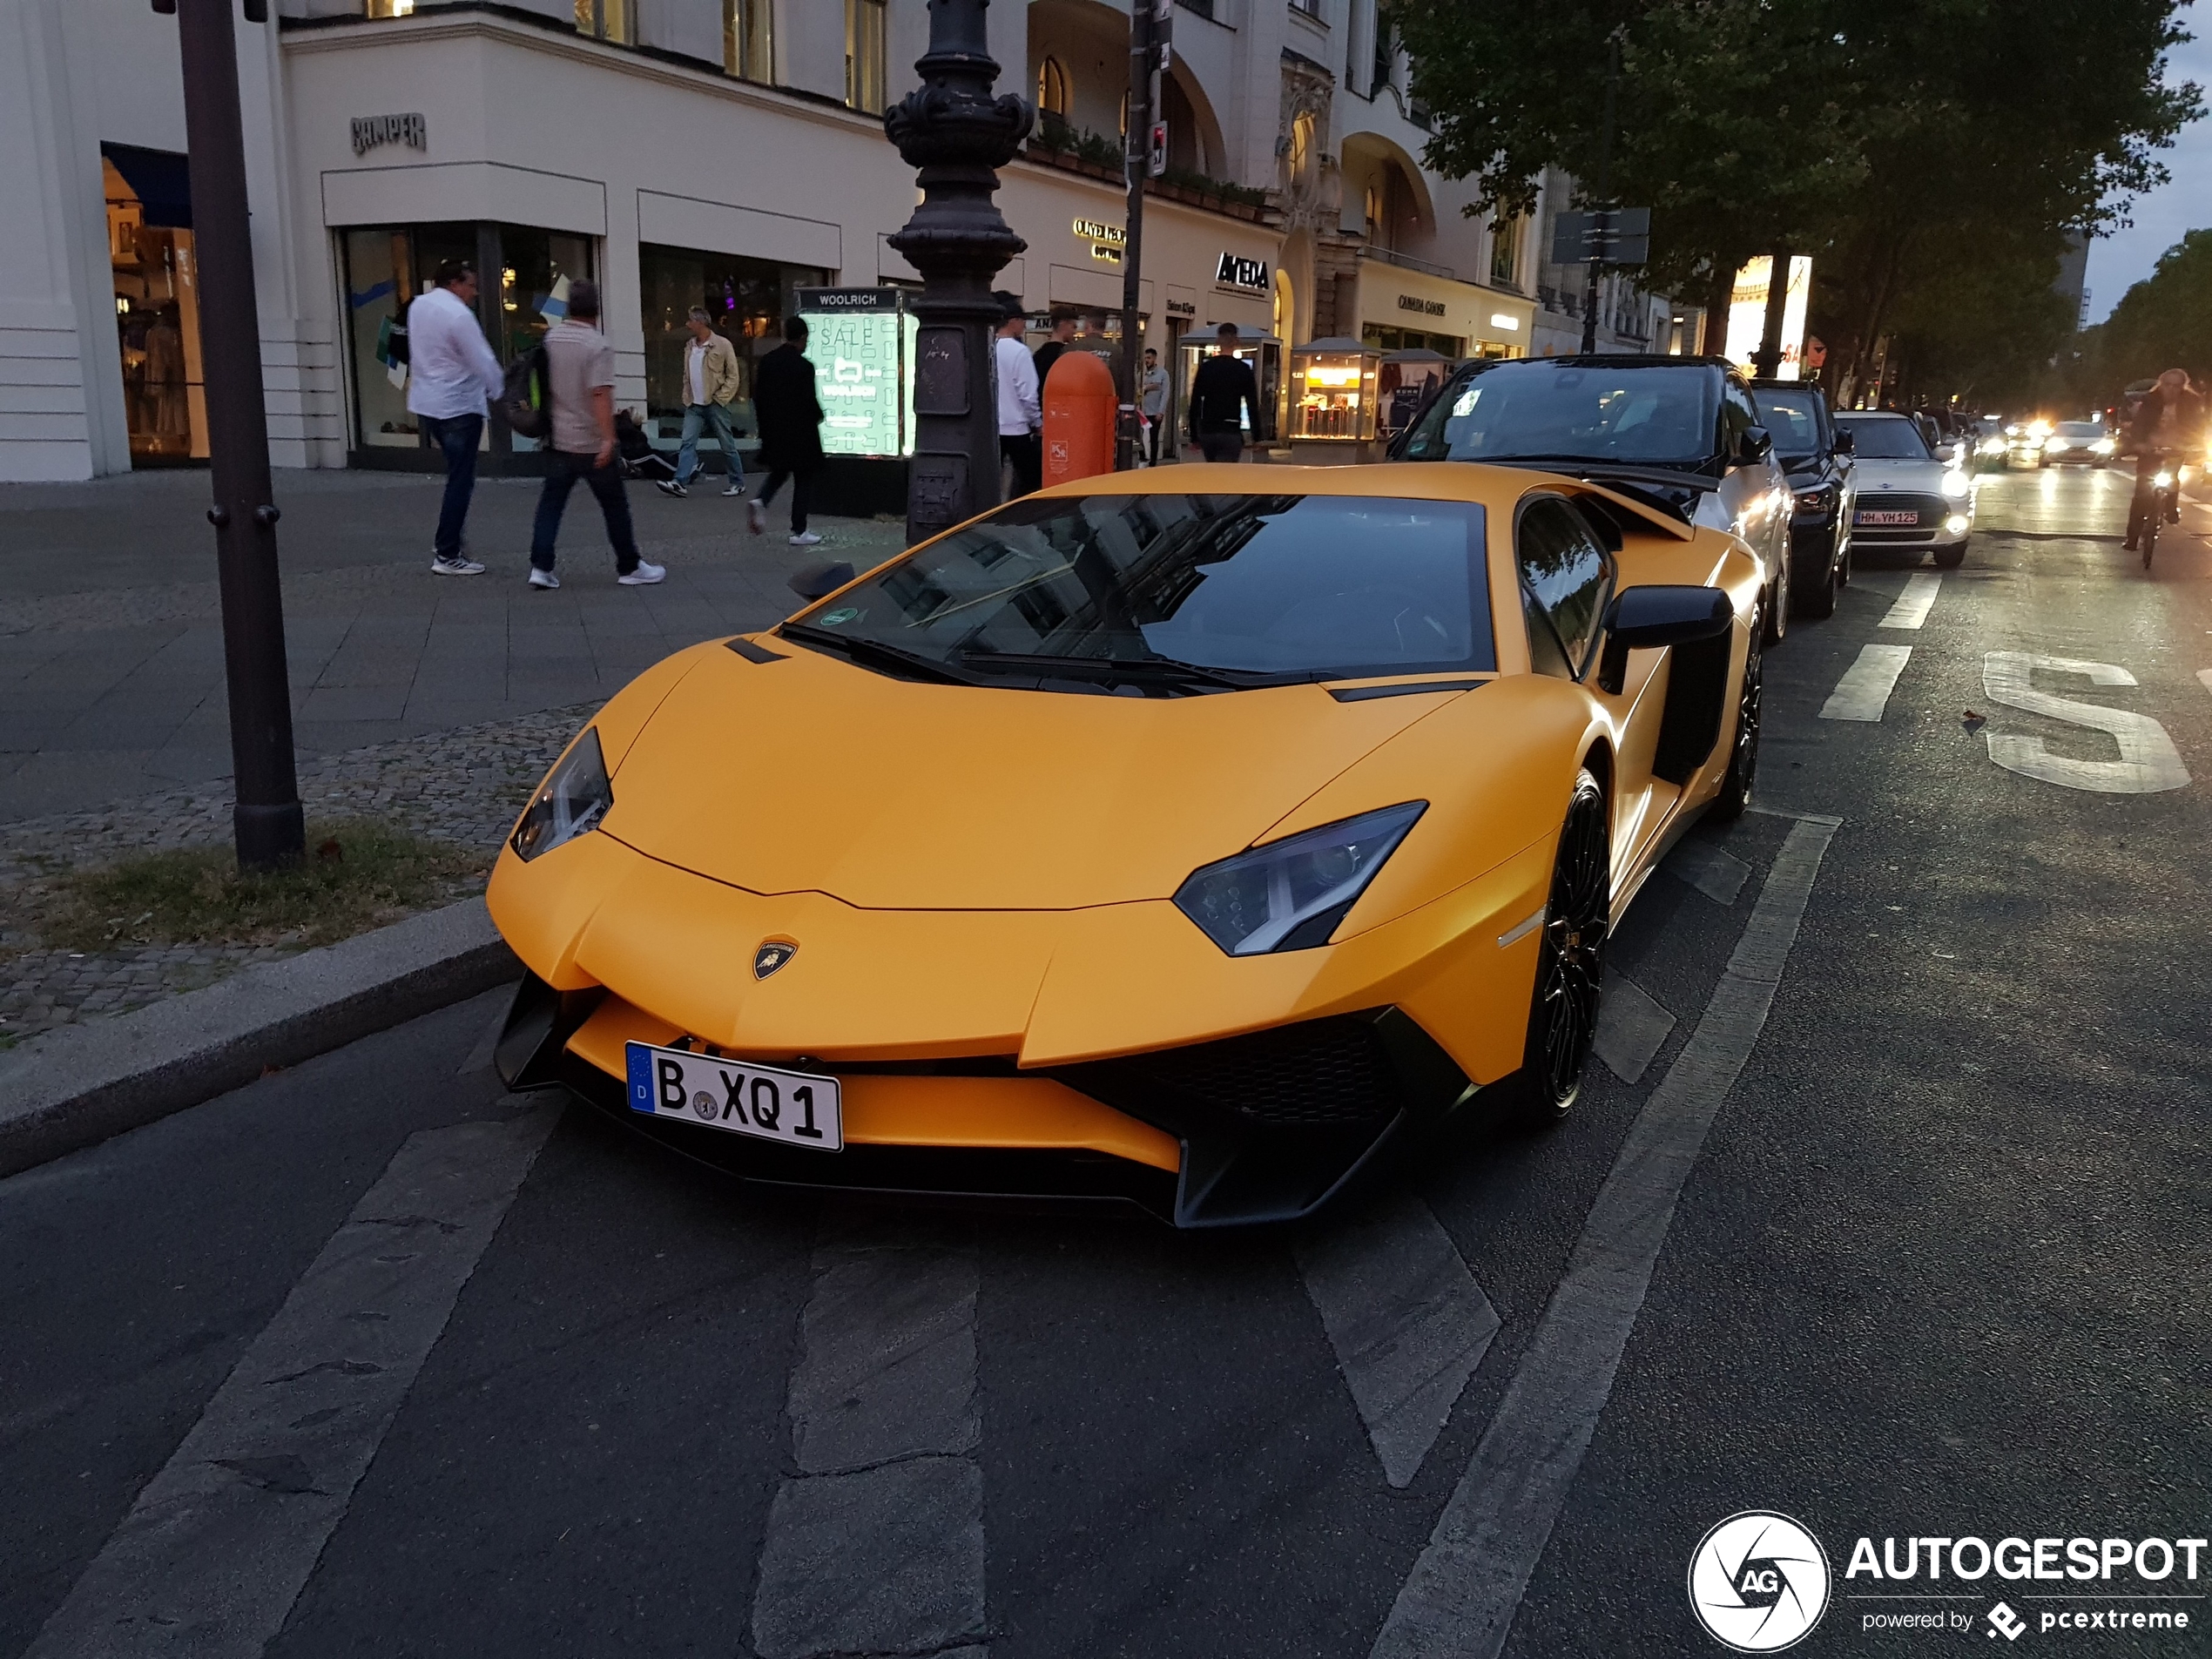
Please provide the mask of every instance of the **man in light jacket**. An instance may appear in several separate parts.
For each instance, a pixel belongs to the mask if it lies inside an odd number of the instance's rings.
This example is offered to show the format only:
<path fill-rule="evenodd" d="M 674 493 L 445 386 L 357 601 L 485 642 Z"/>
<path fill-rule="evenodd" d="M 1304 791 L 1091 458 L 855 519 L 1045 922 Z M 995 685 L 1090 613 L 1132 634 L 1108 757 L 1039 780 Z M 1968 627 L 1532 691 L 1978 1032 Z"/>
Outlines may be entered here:
<path fill-rule="evenodd" d="M 693 307 L 687 320 L 691 337 L 683 359 L 686 404 L 674 480 L 657 482 L 662 493 L 677 497 L 686 496 L 689 483 L 699 469 L 698 441 L 703 430 L 711 428 L 719 444 L 728 474 L 725 496 L 742 496 L 745 488 L 744 472 L 728 409 L 741 390 L 738 360 L 732 341 L 711 328 L 710 314 L 704 307 Z"/>
<path fill-rule="evenodd" d="M 1033 358 L 1024 341 L 1025 316 L 1016 309 L 1005 317 L 995 342 L 995 401 L 1001 456 L 1014 469 L 1013 496 L 1019 496 L 1036 490 L 1042 484 L 1040 381 Z"/>
<path fill-rule="evenodd" d="M 447 481 L 434 541 L 432 570 L 438 574 L 469 575 L 482 573 L 485 566 L 465 556 L 464 532 L 489 397 L 497 397 L 503 388 L 503 374 L 486 340 L 473 307 L 477 295 L 477 273 L 468 261 L 450 259 L 439 266 L 435 284 L 415 297 L 407 312 L 409 351 L 407 406 L 417 417 L 424 436 L 442 453 Z"/>

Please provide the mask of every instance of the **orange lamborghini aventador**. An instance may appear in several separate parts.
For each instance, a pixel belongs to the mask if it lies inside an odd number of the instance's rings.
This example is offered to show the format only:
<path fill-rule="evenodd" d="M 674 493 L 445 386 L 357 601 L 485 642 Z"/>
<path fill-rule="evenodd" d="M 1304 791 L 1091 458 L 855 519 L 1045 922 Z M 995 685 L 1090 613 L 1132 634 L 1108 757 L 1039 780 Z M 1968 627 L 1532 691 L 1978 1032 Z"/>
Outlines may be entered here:
<path fill-rule="evenodd" d="M 499 1049 L 511 1085 L 563 1084 L 670 1146 L 756 1180 L 849 1189 L 1136 1202 L 1185 1227 L 1284 1219 L 1309 1212 L 1387 1152 L 1457 1113 L 1501 1109 L 1548 1121 L 1572 1105 L 1592 1045 L 1608 934 L 1665 849 L 1702 813 L 1743 811 L 1757 759 L 1761 568 L 1743 542 L 1606 488 L 1526 470 L 1431 463 L 1330 469 L 1186 466 L 1086 480 L 1015 502 L 831 589 L 776 630 L 693 646 L 642 674 L 577 735 L 522 815 L 489 886 L 492 915 L 529 970 Z"/>

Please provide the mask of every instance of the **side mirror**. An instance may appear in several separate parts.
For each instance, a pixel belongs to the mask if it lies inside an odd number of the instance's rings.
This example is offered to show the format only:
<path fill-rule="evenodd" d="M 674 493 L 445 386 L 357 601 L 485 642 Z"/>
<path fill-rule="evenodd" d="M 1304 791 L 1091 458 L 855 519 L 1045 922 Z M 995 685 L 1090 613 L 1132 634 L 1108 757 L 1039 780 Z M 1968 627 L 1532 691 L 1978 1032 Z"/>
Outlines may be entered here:
<path fill-rule="evenodd" d="M 1959 445 L 1954 442 L 1947 440 L 1936 444 L 1934 453 L 1939 460 L 1947 464 L 1956 460 L 1959 453 Z"/>
<path fill-rule="evenodd" d="M 1834 434 L 1833 448 L 1837 454 L 1848 455 L 1855 453 L 1855 436 L 1850 430 L 1839 429 Z"/>
<path fill-rule="evenodd" d="M 811 602 L 822 598 L 852 582 L 856 575 L 853 568 L 848 562 L 834 561 L 810 564 L 793 573 L 787 580 L 787 586 L 799 597 Z"/>
<path fill-rule="evenodd" d="M 1754 426 L 1745 429 L 1738 442 L 1735 461 L 1737 464 L 1752 465 L 1763 462 L 1772 450 L 1772 441 L 1770 432 L 1764 426 Z"/>
<path fill-rule="evenodd" d="M 1614 599 L 1604 617 L 1605 644 L 1596 683 L 1606 693 L 1617 695 L 1623 687 L 1627 654 L 1630 649 L 1654 649 L 1696 643 L 1723 636 L 1733 624 L 1736 611 L 1728 594 L 1721 590 L 1694 585 L 1648 585 L 1625 589 Z"/>

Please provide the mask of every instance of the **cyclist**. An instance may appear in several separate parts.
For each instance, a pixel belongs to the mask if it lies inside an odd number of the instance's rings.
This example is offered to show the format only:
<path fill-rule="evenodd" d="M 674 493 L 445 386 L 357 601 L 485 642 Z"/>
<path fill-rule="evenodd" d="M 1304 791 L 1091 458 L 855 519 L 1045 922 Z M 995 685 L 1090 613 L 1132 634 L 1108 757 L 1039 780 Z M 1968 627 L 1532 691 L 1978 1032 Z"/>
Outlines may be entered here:
<path fill-rule="evenodd" d="M 2125 546 L 2129 550 L 2138 550 L 2141 529 L 2151 511 L 2155 492 L 2155 478 L 2163 466 L 2170 466 L 2177 475 L 2182 463 L 2202 457 L 2206 413 L 2204 399 L 2192 386 L 2185 370 L 2174 368 L 2163 373 L 2139 405 L 2128 430 L 2129 444 L 2136 457 L 2136 471 Z M 2178 488 L 2169 501 L 2168 522 L 2178 522 Z"/>

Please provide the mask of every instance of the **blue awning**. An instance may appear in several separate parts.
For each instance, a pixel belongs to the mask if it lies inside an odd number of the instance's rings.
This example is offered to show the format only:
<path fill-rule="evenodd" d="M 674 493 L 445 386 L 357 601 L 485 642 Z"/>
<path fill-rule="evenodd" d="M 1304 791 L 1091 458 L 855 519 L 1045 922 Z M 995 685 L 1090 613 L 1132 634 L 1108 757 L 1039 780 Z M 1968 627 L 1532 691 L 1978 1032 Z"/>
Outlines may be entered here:
<path fill-rule="evenodd" d="M 139 199 L 145 223 L 154 227 L 191 228 L 192 220 L 187 159 L 185 154 L 104 142 L 100 152 L 117 168 Z"/>

